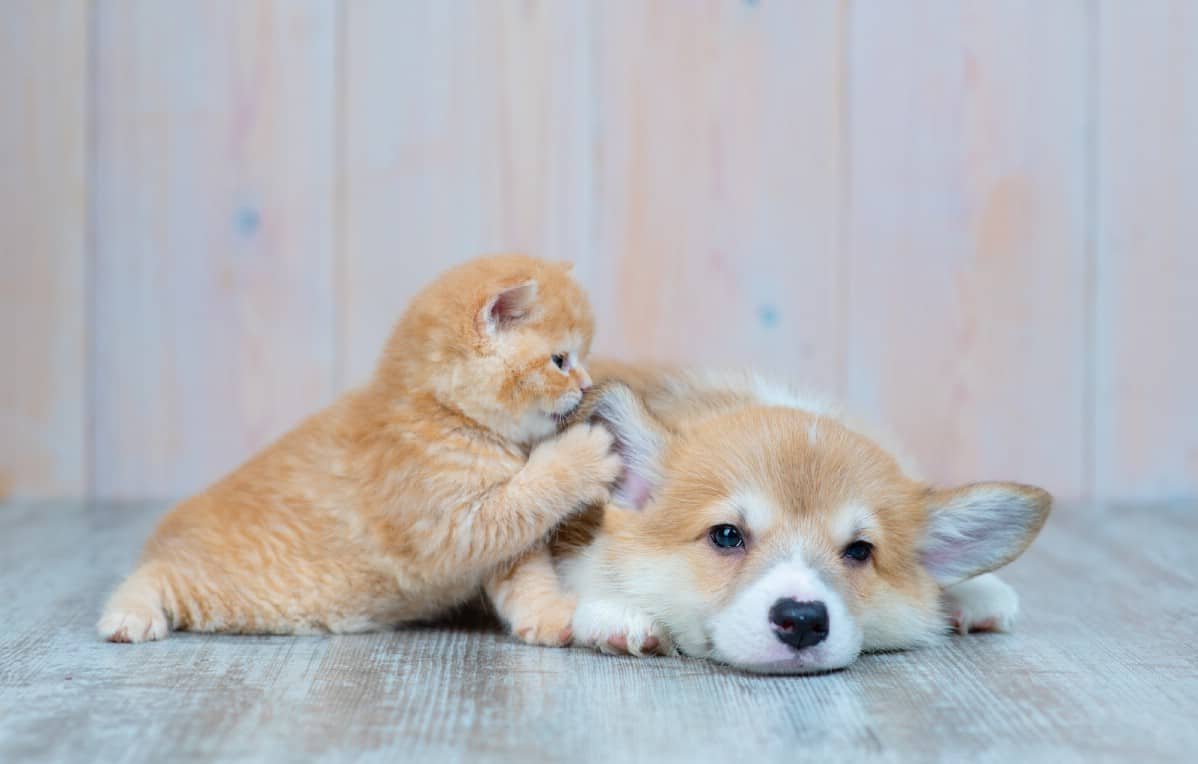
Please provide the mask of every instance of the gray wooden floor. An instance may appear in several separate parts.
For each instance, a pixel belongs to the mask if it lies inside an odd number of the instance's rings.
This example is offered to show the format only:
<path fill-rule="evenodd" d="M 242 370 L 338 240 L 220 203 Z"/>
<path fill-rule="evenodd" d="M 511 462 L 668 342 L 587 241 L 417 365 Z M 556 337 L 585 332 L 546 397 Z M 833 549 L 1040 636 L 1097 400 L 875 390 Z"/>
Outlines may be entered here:
<path fill-rule="evenodd" d="M 268 638 L 176 635 L 164 642 L 137 646 L 100 644 L 91 631 L 101 599 L 130 565 L 163 504 L 105 505 L 9 503 L 0 508 L 0 761 L 323 760 L 481 761 L 789 761 L 868 754 L 871 761 L 1180 760 L 1198 750 L 1198 556 L 1195 552 L 1198 505 L 1060 509 L 1026 558 L 1013 565 L 1008 574 L 1023 596 L 1024 615 L 1018 634 L 954 638 L 943 648 L 866 657 L 844 672 L 815 677 L 760 678 L 685 659 L 637 660 L 514 645 L 492 631 L 442 628 L 345 637 Z"/>

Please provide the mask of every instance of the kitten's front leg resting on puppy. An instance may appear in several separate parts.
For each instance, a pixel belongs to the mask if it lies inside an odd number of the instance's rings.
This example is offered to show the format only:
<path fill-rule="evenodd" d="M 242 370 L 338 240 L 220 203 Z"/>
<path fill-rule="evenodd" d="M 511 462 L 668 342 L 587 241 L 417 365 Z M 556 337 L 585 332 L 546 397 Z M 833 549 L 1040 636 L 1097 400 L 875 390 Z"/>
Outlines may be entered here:
<path fill-rule="evenodd" d="M 548 533 L 565 518 L 593 504 L 606 502 L 612 485 L 622 470 L 621 460 L 613 450 L 613 438 L 602 426 L 575 425 L 555 438 L 535 446 L 524 466 L 506 483 L 491 490 L 468 511 L 459 516 L 452 516 L 449 543 L 462 559 L 480 567 L 494 568 L 508 563 L 544 540 Z"/>
<path fill-rule="evenodd" d="M 558 508 L 561 519 L 579 509 L 596 504 L 605 504 L 610 496 L 610 490 L 623 469 L 622 461 L 614 449 L 614 438 L 604 426 L 583 423 L 572 426 L 556 437 L 541 443 L 533 449 L 525 466 L 515 478 L 531 498 L 550 504 Z"/>
<path fill-rule="evenodd" d="M 621 460 L 613 451 L 613 437 L 602 427 L 582 423 L 569 429 L 558 437 L 536 446 L 523 470 L 508 486 L 525 495 L 523 500 L 546 511 L 552 525 L 581 508 L 606 501 L 611 486 L 622 470 Z M 569 643 L 576 599 L 562 590 L 547 547 L 541 543 L 510 565 L 491 576 L 484 587 L 497 612 L 517 637 L 531 644 L 562 646 Z"/>

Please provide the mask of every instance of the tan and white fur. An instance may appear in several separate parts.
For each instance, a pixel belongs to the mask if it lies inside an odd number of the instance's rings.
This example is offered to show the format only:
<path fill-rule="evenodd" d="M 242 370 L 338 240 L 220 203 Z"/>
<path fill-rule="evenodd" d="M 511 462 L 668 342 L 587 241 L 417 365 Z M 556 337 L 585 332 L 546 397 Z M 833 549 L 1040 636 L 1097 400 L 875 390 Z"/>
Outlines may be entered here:
<path fill-rule="evenodd" d="M 559 645 L 569 641 L 574 599 L 558 591 L 544 539 L 558 523 L 591 503 L 604 502 L 621 466 L 606 429 L 584 423 L 556 435 L 561 419 L 577 406 L 590 381 L 583 363 L 592 339 L 592 315 L 585 294 L 569 275 L 569 266 L 510 255 L 479 259 L 450 270 L 416 296 L 395 329 L 372 380 L 299 425 L 228 476 L 171 510 L 148 541 L 140 565 L 112 595 L 97 625 L 101 638 L 119 643 L 161 639 L 172 629 L 244 633 L 358 632 L 433 617 L 475 596 L 485 585 L 516 634 L 530 642 Z"/>
<path fill-rule="evenodd" d="M 753 374 L 720 375 L 606 364 L 592 366 L 600 383 L 576 415 L 611 428 L 627 468 L 617 498 L 639 510 L 612 505 L 564 526 L 554 550 L 565 588 L 580 598 L 573 624 L 575 644 L 635 655 L 677 652 L 763 673 L 802 673 L 847 667 L 863 651 L 909 648 L 941 640 L 950 622 L 960 631 L 1009 629 L 1019 607 L 1014 591 L 990 572 L 1018 556 L 1034 538 L 1050 510 L 1051 498 L 1040 488 L 996 481 L 940 490 L 910 476 L 896 457 L 827 406 Z"/>

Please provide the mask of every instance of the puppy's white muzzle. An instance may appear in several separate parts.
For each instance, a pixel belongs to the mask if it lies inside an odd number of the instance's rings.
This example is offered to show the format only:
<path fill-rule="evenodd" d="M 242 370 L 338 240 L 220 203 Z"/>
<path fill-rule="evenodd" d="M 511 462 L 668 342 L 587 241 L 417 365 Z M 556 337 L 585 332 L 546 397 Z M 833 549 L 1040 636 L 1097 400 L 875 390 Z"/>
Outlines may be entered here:
<path fill-rule="evenodd" d="M 711 622 L 712 658 L 745 670 L 762 673 L 807 673 L 842 668 L 850 664 L 860 653 L 863 639 L 861 630 L 849 612 L 840 594 L 826 585 L 820 576 L 802 561 L 792 558 L 778 563 L 762 577 L 740 593 L 726 608 L 719 612 Z"/>

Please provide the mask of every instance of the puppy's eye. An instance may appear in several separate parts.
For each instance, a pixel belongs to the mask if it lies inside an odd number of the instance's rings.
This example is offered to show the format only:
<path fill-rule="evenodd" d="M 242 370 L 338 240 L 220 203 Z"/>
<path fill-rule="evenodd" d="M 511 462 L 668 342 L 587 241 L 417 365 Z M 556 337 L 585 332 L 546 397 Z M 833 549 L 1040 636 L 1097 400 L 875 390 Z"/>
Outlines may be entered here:
<path fill-rule="evenodd" d="M 857 540 L 846 546 L 842 553 L 842 557 L 850 561 L 858 563 L 866 562 L 872 555 L 873 549 L 873 545 L 866 541 L 862 540 Z"/>
<path fill-rule="evenodd" d="M 709 537 L 712 543 L 717 547 L 723 549 L 730 549 L 739 548 L 744 546 L 744 539 L 740 529 L 733 525 L 725 524 L 712 527 L 709 531 Z"/>
<path fill-rule="evenodd" d="M 555 354 L 551 356 L 551 360 L 556 367 L 560 370 L 565 370 L 566 358 L 564 354 Z"/>

